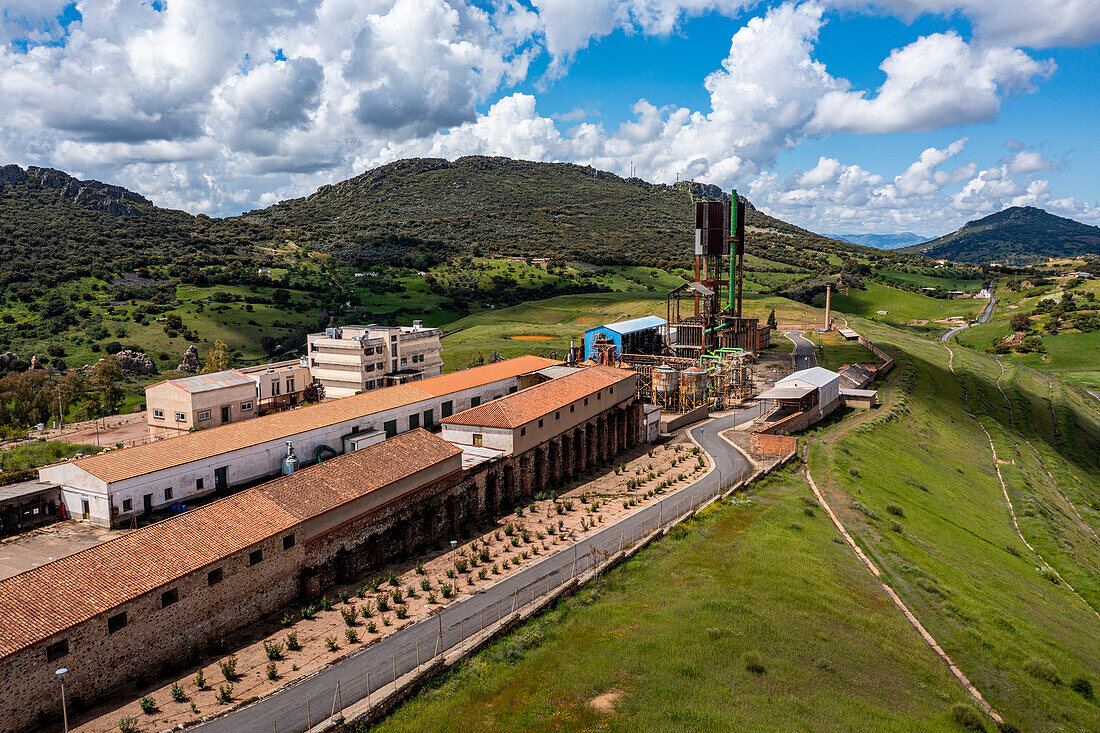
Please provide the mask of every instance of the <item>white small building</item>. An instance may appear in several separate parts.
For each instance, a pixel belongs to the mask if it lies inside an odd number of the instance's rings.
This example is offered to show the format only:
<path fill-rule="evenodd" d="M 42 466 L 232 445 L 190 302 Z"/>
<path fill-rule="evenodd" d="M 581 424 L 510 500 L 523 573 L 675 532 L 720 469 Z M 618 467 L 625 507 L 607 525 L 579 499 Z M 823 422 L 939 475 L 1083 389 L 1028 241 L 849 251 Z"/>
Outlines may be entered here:
<path fill-rule="evenodd" d="M 816 391 L 817 396 L 815 408 L 821 416 L 831 411 L 832 404 L 840 398 L 840 374 L 820 367 L 812 367 L 807 369 L 801 370 L 779 380 L 775 384 L 775 388 L 801 388 Z"/>

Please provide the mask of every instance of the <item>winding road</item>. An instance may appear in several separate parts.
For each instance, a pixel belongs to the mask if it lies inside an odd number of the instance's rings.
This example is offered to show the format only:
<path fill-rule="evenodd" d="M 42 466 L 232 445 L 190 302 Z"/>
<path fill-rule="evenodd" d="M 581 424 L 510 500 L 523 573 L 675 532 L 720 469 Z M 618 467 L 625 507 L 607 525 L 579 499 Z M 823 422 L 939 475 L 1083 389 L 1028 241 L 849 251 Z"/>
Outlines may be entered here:
<path fill-rule="evenodd" d="M 991 295 L 989 302 L 978 320 L 978 324 L 984 324 L 990 320 L 997 299 L 993 293 L 991 288 Z M 948 330 L 947 332 L 940 337 L 941 341 L 946 342 L 950 340 L 953 336 L 970 326 L 969 323 Z"/>
<path fill-rule="evenodd" d="M 621 536 L 641 532 L 644 525 L 652 526 L 663 512 L 667 518 L 677 505 L 709 498 L 719 484 L 728 484 L 748 477 L 754 470 L 750 462 L 718 434 L 753 418 L 757 410 L 744 409 L 710 420 L 690 429 L 689 434 L 712 458 L 715 469 L 691 484 L 594 533 L 493 585 L 456 601 L 439 612 L 301 681 L 243 708 L 197 727 L 205 733 L 236 733 L 240 731 L 271 731 L 275 722 L 280 733 L 298 733 L 328 717 L 338 682 L 344 707 L 366 696 L 368 674 L 371 693 L 391 686 L 394 679 L 414 669 L 418 643 L 425 662 L 435 654 L 441 629 L 447 649 L 455 643 L 465 628 L 465 637 L 480 628 L 481 621 L 495 623 L 499 608 L 507 615 L 514 598 L 529 599 L 533 593 L 542 593 L 548 584 L 554 588 L 562 582 L 562 573 L 571 576 L 575 557 L 578 574 L 591 564 L 590 548 L 617 543 Z M 307 722 L 307 699 L 312 714 Z"/>
<path fill-rule="evenodd" d="M 794 352 L 795 370 L 801 370 L 813 367 L 817 365 L 814 344 L 803 336 L 801 331 L 791 331 L 783 333 L 787 338 L 795 344 Z"/>

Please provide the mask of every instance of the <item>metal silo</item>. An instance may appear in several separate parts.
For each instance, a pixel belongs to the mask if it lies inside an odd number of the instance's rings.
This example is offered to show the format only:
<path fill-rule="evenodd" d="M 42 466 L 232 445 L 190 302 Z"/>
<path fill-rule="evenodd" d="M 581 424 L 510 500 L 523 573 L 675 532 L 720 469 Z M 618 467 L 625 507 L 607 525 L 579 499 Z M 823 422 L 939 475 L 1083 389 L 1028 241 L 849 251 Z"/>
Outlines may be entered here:
<path fill-rule="evenodd" d="M 680 376 L 685 402 L 693 407 L 704 403 L 706 399 L 706 394 L 708 382 L 708 373 L 696 365 L 681 371 Z"/>

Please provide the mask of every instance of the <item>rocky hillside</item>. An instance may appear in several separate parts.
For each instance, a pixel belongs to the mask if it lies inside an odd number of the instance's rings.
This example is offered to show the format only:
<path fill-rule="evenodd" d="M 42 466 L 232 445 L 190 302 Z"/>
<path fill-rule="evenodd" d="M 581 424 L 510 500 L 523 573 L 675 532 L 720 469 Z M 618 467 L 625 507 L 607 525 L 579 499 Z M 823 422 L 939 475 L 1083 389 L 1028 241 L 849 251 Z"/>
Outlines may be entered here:
<path fill-rule="evenodd" d="M 346 259 L 366 264 L 380 262 L 408 249 L 465 254 L 475 251 L 516 256 L 538 256 L 605 264 L 629 263 L 662 266 L 685 264 L 689 257 L 693 222 L 692 198 L 716 199 L 727 195 L 714 186 L 684 182 L 674 185 L 660 185 L 568 163 L 539 163 L 495 157 L 473 156 L 451 161 L 440 159 L 408 159 L 385 165 L 338 184 L 324 186 L 312 195 L 243 215 L 246 221 L 275 229 Z M 797 264 L 827 266 L 829 252 L 846 256 L 865 249 L 828 239 L 762 214 L 750 206 L 748 220 L 754 253 Z"/>
<path fill-rule="evenodd" d="M 967 223 L 957 231 L 931 241 L 905 248 L 900 251 L 921 254 L 934 258 L 978 263 L 987 262 L 998 262 L 1006 264 L 1024 264 L 1054 258 L 1091 254 L 1100 256 L 1100 227 L 1086 225 L 1070 219 L 1056 216 L 1036 207 L 1011 207 L 1001 212 Z"/>

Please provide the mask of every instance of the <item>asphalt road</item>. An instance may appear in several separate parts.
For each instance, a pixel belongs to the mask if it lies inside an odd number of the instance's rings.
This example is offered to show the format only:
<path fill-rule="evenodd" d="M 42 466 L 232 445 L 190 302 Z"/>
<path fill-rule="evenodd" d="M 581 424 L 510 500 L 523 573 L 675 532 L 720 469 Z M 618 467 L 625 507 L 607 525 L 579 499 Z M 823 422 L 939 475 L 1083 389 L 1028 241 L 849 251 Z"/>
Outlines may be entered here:
<path fill-rule="evenodd" d="M 801 331 L 791 331 L 783 334 L 795 344 L 794 354 L 795 370 L 801 370 L 813 367 L 817 365 L 815 352 L 813 343 L 803 337 Z"/>
<path fill-rule="evenodd" d="M 485 589 L 461 599 L 439 613 L 417 623 L 280 692 L 264 698 L 254 704 L 198 727 L 205 733 L 231 733 L 274 730 L 274 721 L 280 733 L 296 733 L 307 729 L 307 699 L 310 707 L 310 722 L 316 724 L 330 715 L 338 681 L 344 707 L 366 696 L 366 680 L 369 673 L 371 693 L 392 685 L 395 674 L 399 677 L 415 668 L 418 643 L 422 661 L 428 661 L 436 652 L 441 627 L 446 649 L 456 644 L 461 633 L 468 637 L 482 626 L 497 621 L 498 608 L 505 617 L 517 596 L 521 604 L 544 592 L 548 584 L 553 589 L 572 576 L 575 556 L 578 574 L 590 566 L 592 555 L 587 554 L 593 546 L 618 551 L 622 535 L 642 534 L 645 524 L 651 529 L 663 514 L 666 519 L 711 496 L 720 481 L 727 485 L 751 475 L 752 465 L 717 434 L 754 417 L 756 409 L 745 409 L 709 421 L 689 430 L 692 436 L 714 460 L 715 469 L 697 481 L 596 532 Z"/>
<path fill-rule="evenodd" d="M 996 302 L 996 298 L 991 292 L 991 297 L 986 307 L 978 320 L 978 324 L 984 324 L 990 319 Z M 970 324 L 965 324 L 960 326 L 950 329 L 940 337 L 941 341 L 946 342 L 950 340 L 953 336 L 969 327 Z"/>

